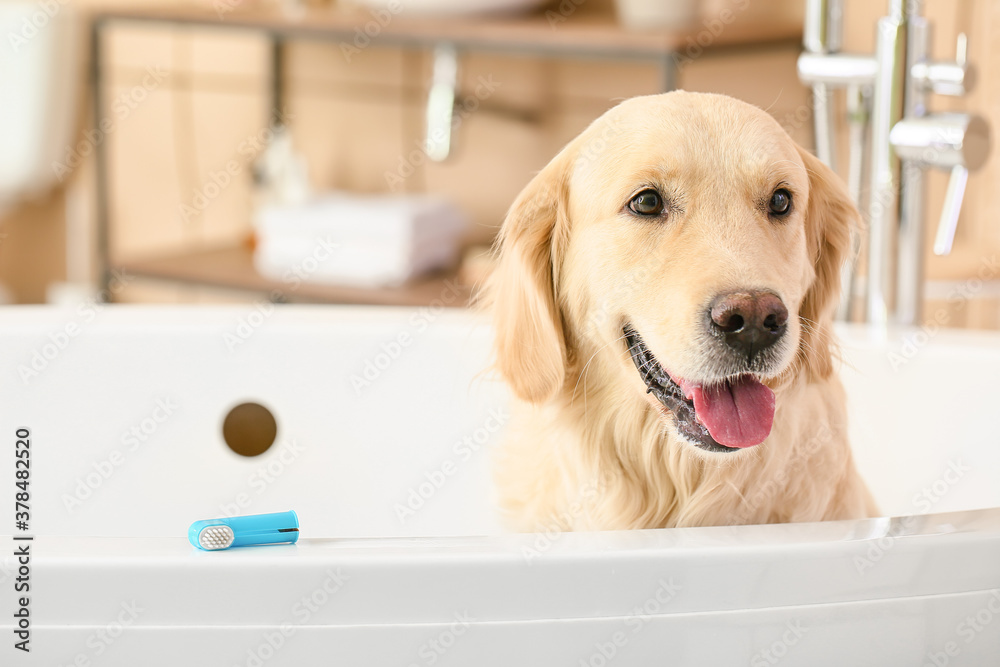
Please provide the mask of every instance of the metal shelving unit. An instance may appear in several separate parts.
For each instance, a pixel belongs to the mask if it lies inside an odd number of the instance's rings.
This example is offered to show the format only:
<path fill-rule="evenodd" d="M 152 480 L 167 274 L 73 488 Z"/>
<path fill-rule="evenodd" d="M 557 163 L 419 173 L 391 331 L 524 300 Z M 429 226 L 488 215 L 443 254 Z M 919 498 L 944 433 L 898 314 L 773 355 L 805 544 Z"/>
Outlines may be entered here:
<path fill-rule="evenodd" d="M 372 40 L 379 45 L 434 51 L 444 44 L 457 53 L 473 51 L 561 58 L 634 61 L 658 64 L 661 70 L 661 91 L 676 88 L 677 62 L 705 26 L 695 26 L 689 31 L 630 32 L 618 26 L 612 15 L 587 13 L 583 8 L 569 16 L 543 12 L 525 17 L 430 19 L 397 16 L 384 24 Z M 290 40 L 353 41 L 357 28 L 373 20 L 369 12 L 339 6 L 289 15 L 276 10 L 236 9 L 221 14 L 210 8 L 169 7 L 108 10 L 94 14 L 91 24 L 91 85 L 95 119 L 104 118 L 103 87 L 104 32 L 111 26 L 126 24 L 150 24 L 255 32 L 268 38 L 272 44 L 270 108 L 279 110 L 284 96 L 282 72 L 285 46 Z M 96 146 L 97 190 L 97 259 L 101 289 L 108 288 L 114 268 L 124 268 L 133 275 L 176 282 L 248 290 L 268 294 L 285 293 L 283 283 L 268 280 L 254 272 L 248 245 L 145 260 L 115 262 L 111 256 L 111 223 L 109 216 L 108 142 Z M 428 277 L 395 289 L 367 289 L 314 285 L 296 291 L 291 299 L 334 303 L 425 304 L 453 284 L 456 276 L 449 274 Z M 801 40 L 801 23 L 776 20 L 754 25 L 733 24 L 712 39 L 712 50 Z"/>

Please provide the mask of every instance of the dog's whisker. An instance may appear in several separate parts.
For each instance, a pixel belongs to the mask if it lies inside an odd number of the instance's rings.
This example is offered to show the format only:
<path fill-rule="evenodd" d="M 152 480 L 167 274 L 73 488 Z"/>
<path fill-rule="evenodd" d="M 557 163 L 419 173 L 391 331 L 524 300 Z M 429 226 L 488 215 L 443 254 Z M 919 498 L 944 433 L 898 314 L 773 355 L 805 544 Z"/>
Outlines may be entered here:
<path fill-rule="evenodd" d="M 586 379 L 591 364 L 598 354 L 608 347 L 621 341 L 627 338 L 624 333 L 615 339 L 598 348 L 590 357 L 581 370 L 578 378 L 571 395 L 571 404 L 575 403 L 577 391 L 581 382 L 583 382 L 584 408 L 585 417 L 587 413 L 587 402 Z"/>

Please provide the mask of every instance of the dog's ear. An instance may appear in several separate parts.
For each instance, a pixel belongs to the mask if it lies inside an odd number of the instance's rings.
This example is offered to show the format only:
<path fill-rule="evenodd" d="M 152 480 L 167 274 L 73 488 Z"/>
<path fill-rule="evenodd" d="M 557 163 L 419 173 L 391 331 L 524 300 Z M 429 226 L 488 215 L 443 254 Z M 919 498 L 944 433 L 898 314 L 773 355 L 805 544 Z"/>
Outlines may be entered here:
<path fill-rule="evenodd" d="M 564 383 L 566 368 L 566 346 L 561 315 L 557 302 L 555 278 L 562 245 L 560 241 L 567 228 L 568 185 L 573 151 L 569 145 L 547 165 L 519 194 L 508 213 L 497 240 L 498 263 L 489 280 L 486 291 L 487 304 L 492 308 L 495 336 L 494 349 L 497 369 L 519 398 L 538 404 L 551 397 Z"/>
<path fill-rule="evenodd" d="M 815 278 L 804 297 L 799 316 L 804 319 L 800 350 L 800 355 L 807 371 L 815 379 L 827 378 L 833 369 L 830 345 L 832 314 L 840 297 L 841 287 L 841 268 L 851 249 L 851 237 L 860 227 L 860 215 L 840 179 L 833 171 L 817 158 L 800 147 L 799 151 L 809 175 L 810 189 L 805 220 L 807 246 L 814 262 Z"/>

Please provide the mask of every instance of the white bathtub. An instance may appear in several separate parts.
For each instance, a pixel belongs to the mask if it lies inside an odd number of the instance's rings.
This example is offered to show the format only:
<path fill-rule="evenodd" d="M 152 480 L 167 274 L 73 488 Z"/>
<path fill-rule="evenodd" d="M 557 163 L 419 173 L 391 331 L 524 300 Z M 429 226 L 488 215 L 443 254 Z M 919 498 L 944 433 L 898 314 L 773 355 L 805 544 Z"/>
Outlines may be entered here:
<path fill-rule="evenodd" d="M 1000 665 L 1000 405 L 1000 336 L 944 331 L 905 347 L 899 332 L 875 338 L 863 329 L 842 329 L 857 460 L 887 514 L 902 518 L 811 524 L 552 535 L 501 535 L 492 512 L 487 450 L 499 439 L 506 418 L 504 389 L 480 373 L 486 364 L 490 330 L 457 311 L 285 306 L 214 308 L 113 307 L 64 311 L 27 307 L 0 310 L 0 493 L 3 569 L 0 573 L 0 665 L 410 666 L 799 665 Z M 289 509 L 299 512 L 303 536 L 297 545 L 200 552 L 186 542 L 186 528 L 196 519 Z M 259 458 L 238 457 L 222 443 L 221 421 L 230 407 L 249 399 L 268 406 L 278 421 L 278 442 Z M 14 529 L 14 450 L 19 427 L 31 430 L 30 524 L 27 533 Z M 15 650 L 18 564 L 11 553 L 30 543 L 30 654 Z"/>

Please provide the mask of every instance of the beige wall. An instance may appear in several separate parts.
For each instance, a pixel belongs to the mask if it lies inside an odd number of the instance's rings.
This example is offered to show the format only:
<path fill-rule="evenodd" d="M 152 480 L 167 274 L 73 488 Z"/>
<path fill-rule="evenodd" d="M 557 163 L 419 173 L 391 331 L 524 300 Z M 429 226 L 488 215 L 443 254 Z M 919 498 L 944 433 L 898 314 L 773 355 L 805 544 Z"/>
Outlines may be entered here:
<path fill-rule="evenodd" d="M 26 303 L 46 302 L 46 286 L 52 281 L 64 279 L 64 192 L 59 190 L 49 196 L 28 202 L 7 213 L 0 226 L 0 282 L 17 302 Z"/>
<path fill-rule="evenodd" d="M 112 185 L 111 209 L 116 257 L 134 257 L 244 241 L 249 235 L 249 162 L 267 128 L 268 44 L 257 36 L 209 29 L 115 28 L 108 36 L 106 104 L 113 129 L 109 136 Z M 458 128 L 454 158 L 443 164 L 422 164 L 397 187 L 401 190 L 441 192 L 453 198 L 471 215 L 468 243 L 488 243 L 514 195 L 559 148 L 618 98 L 659 91 L 661 71 L 651 64 L 538 59 L 470 53 L 462 58 L 462 96 L 473 95 L 480 76 L 499 85 Z M 307 157 L 314 186 L 370 192 L 389 192 L 386 173 L 395 173 L 421 140 L 423 103 L 430 62 L 428 54 L 372 45 L 347 62 L 336 45 L 302 42 L 290 46 L 286 69 L 286 105 L 297 146 Z M 767 108 L 803 145 L 811 144 L 809 96 L 795 75 L 796 44 L 711 51 L 682 67 L 678 83 L 686 89 L 728 93 Z M 9 237 L 0 244 L 0 280 L 12 285 L 20 301 L 41 300 L 45 281 L 61 279 L 62 205 L 60 195 L 18 212 L 3 228 Z M 1000 127 L 1000 68 L 986 65 L 1000 53 L 989 49 L 991 36 L 1000 37 L 1000 7 L 986 0 L 928 0 L 927 13 L 935 24 L 935 54 L 950 55 L 955 32 L 961 27 L 970 33 L 971 59 L 981 64 L 981 87 L 968 101 L 933 100 L 940 110 L 966 104 L 990 116 L 994 127 Z M 984 252 L 1000 249 L 1000 229 L 996 224 L 1000 194 L 988 185 L 997 180 L 997 157 L 970 180 L 968 202 L 953 257 L 928 260 L 931 277 L 954 279 L 973 275 Z M 847 44 L 852 50 L 871 51 L 875 17 L 883 14 L 883 4 L 848 0 Z M 195 300 L 243 297 L 135 281 L 121 297 L 125 300 Z M 196 205 L 198 193 L 234 159 L 241 173 L 198 215 L 183 215 L 180 204 Z M 997 326 L 995 305 L 985 300 L 954 321 L 979 326 Z M 747 11 L 757 20 L 775 11 L 802 12 L 799 0 L 751 3 Z M 945 178 L 930 178 L 929 217 L 935 220 Z M 45 256 L 36 266 L 15 266 L 11 256 Z M 709 14 L 727 6 L 727 0 L 708 0 Z M 88 168 L 74 175 L 89 192 Z M 608 0 L 591 0 L 595 8 Z"/>

